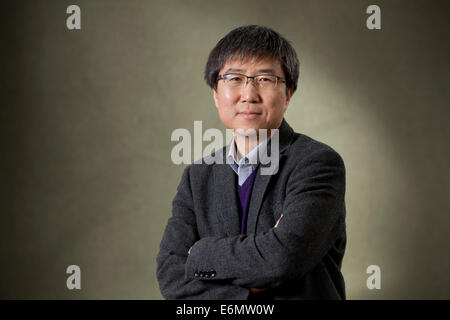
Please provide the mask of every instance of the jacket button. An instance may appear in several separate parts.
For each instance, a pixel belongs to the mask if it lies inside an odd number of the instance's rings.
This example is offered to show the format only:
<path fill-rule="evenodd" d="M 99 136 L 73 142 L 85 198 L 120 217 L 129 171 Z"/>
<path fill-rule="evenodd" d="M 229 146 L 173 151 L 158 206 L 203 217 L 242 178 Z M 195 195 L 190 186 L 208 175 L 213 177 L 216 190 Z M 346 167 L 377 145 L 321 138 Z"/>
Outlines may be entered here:
<path fill-rule="evenodd" d="M 194 275 L 194 277 L 199 277 L 199 273 L 197 272 L 195 272 Z"/>
<path fill-rule="evenodd" d="M 211 273 L 211 277 L 215 277 L 216 273 L 217 272 L 213 271 Z"/>

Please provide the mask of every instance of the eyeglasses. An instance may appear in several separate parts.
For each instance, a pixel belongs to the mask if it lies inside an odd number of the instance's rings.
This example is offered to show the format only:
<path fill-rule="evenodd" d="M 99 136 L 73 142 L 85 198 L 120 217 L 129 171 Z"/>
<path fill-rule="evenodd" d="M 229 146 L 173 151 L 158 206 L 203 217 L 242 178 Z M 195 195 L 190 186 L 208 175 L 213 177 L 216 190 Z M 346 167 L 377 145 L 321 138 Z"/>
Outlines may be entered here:
<path fill-rule="evenodd" d="M 241 88 L 246 86 L 249 79 L 252 79 L 254 86 L 259 89 L 275 89 L 279 81 L 286 82 L 284 78 L 274 75 L 265 75 L 247 76 L 242 74 L 232 73 L 227 74 L 223 74 L 218 76 L 217 80 L 223 80 L 225 84 L 231 88 Z"/>

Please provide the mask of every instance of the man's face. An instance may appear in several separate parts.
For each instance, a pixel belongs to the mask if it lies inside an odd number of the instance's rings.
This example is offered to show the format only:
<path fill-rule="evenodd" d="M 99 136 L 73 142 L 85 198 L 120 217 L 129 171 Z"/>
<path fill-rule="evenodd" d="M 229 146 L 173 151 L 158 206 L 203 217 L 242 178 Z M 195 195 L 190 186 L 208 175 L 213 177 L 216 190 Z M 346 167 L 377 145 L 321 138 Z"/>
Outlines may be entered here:
<path fill-rule="evenodd" d="M 279 81 L 275 88 L 265 89 L 255 87 L 250 78 L 248 82 L 245 86 L 239 87 L 230 87 L 223 80 L 219 80 L 217 84 L 216 90 L 213 90 L 215 103 L 218 109 L 221 120 L 226 127 L 230 129 L 242 129 L 236 132 L 240 134 L 250 133 L 249 129 L 253 129 L 257 131 L 260 129 L 274 129 L 279 128 L 292 94 L 292 89 L 286 95 L 286 83 Z M 230 73 L 237 73 L 252 76 L 268 74 L 275 75 L 284 78 L 285 76 L 280 64 L 277 60 L 269 58 L 258 59 L 240 61 L 238 58 L 226 63 L 220 71 L 219 75 Z"/>

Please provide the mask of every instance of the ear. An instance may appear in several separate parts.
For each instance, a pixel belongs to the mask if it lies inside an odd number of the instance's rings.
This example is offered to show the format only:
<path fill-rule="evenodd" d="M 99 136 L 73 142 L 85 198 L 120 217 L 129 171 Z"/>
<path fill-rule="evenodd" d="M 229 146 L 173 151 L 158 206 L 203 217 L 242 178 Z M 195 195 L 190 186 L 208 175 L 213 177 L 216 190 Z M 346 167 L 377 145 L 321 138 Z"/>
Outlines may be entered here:
<path fill-rule="evenodd" d="M 290 100 L 293 94 L 293 88 L 291 88 L 293 87 L 289 88 L 288 92 L 287 92 L 285 104 L 284 109 L 286 111 L 288 107 Z"/>

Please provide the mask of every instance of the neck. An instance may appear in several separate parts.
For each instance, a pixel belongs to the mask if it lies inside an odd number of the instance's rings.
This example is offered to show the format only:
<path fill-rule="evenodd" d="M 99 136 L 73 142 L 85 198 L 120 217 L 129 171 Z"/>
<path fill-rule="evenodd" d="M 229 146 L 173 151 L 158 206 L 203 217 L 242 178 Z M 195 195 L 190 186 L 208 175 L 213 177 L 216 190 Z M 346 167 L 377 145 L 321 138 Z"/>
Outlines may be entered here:
<path fill-rule="evenodd" d="M 258 134 L 246 135 L 234 134 L 234 139 L 236 144 L 237 150 L 242 157 L 246 156 L 247 155 L 260 144 L 264 140 L 261 140 Z M 271 131 L 267 129 L 267 137 L 271 136 Z"/>

